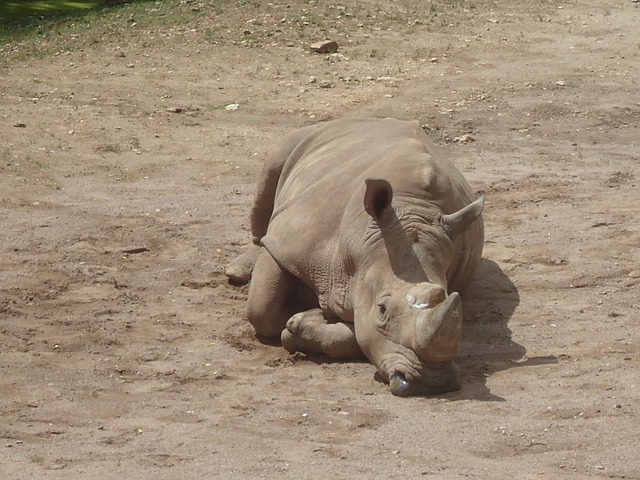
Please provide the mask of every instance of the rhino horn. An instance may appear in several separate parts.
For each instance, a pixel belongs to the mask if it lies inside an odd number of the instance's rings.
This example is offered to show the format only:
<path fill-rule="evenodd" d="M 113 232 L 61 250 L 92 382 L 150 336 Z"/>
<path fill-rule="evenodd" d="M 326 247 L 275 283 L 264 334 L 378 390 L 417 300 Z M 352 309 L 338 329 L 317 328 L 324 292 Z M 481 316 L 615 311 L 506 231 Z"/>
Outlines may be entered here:
<path fill-rule="evenodd" d="M 366 179 L 365 182 L 366 186 L 366 190 L 364 198 L 364 207 L 367 213 L 372 217 L 377 220 L 381 218 L 385 210 L 391 206 L 393 195 L 393 191 L 389 181 L 382 179 Z"/>
<path fill-rule="evenodd" d="M 421 359 L 427 363 L 444 364 L 450 362 L 458 352 L 462 336 L 462 309 L 460 297 L 458 292 L 454 292 L 432 309 L 425 310 L 419 314 L 416 320 L 416 352 Z"/>
<path fill-rule="evenodd" d="M 479 217 L 483 210 L 484 206 L 484 195 L 481 195 L 478 199 L 465 207 L 454 213 L 446 215 L 442 215 L 440 221 L 444 228 L 451 237 L 462 233 Z"/>

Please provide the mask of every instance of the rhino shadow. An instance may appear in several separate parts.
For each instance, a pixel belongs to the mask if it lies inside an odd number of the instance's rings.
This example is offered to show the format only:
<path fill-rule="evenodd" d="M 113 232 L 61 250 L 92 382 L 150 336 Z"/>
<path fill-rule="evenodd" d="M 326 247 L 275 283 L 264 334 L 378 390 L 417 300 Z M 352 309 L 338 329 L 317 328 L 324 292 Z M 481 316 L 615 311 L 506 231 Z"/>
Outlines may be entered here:
<path fill-rule="evenodd" d="M 471 399 L 493 401 L 504 401 L 504 399 L 492 394 L 486 384 L 486 378 L 492 374 L 510 368 L 535 364 L 558 363 L 554 357 L 550 357 L 522 360 L 526 353 L 526 348 L 512 340 L 512 333 L 508 325 L 509 320 L 520 302 L 520 298 L 517 288 L 496 262 L 483 258 L 473 280 L 462 296 L 464 317 L 464 331 L 461 349 L 457 359 L 462 381 L 462 389 L 445 396 L 453 400 L 462 399 Z"/>

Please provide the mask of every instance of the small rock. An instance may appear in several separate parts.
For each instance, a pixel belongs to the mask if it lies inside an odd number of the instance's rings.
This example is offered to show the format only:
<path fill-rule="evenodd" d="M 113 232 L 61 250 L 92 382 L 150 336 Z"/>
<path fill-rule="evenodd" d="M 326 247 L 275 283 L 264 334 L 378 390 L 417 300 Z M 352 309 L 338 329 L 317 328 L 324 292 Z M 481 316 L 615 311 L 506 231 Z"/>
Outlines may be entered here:
<path fill-rule="evenodd" d="M 125 58 L 126 56 L 126 55 L 123 51 L 119 50 L 114 54 L 115 58 Z"/>
<path fill-rule="evenodd" d="M 317 77 L 313 76 L 310 76 L 308 80 L 309 85 L 310 84 L 314 84 L 317 83 Z"/>
<path fill-rule="evenodd" d="M 134 68 L 135 66 L 135 64 L 133 63 L 128 63 L 127 65 L 126 63 L 126 68 Z"/>
<path fill-rule="evenodd" d="M 311 50 L 317 53 L 323 54 L 324 53 L 336 53 L 339 47 L 336 41 L 329 40 L 324 41 L 315 43 L 310 46 Z"/>
<path fill-rule="evenodd" d="M 566 87 L 566 82 L 564 80 L 560 80 L 556 82 L 556 85 L 564 87 L 565 85 Z"/>
<path fill-rule="evenodd" d="M 232 104 L 230 104 L 225 106 L 225 110 L 230 111 L 234 111 L 239 109 L 240 107 L 240 105 L 236 103 Z"/>
<path fill-rule="evenodd" d="M 470 143 L 475 141 L 475 138 L 470 135 L 467 134 L 454 138 L 454 143 Z"/>
<path fill-rule="evenodd" d="M 319 83 L 319 87 L 321 88 L 328 89 L 333 88 L 333 84 L 331 81 L 327 80 L 324 80 Z"/>
<path fill-rule="evenodd" d="M 19 122 L 14 124 L 14 127 L 19 128 L 26 128 L 26 123 L 23 123 Z"/>
<path fill-rule="evenodd" d="M 432 63 L 436 63 L 438 62 L 438 58 L 437 57 L 433 57 L 428 60 Z"/>
<path fill-rule="evenodd" d="M 180 107 L 170 107 L 166 110 L 170 113 L 180 113 L 184 110 Z"/>
<path fill-rule="evenodd" d="M 344 61 L 348 61 L 348 58 L 343 55 L 339 53 L 333 53 L 326 57 L 326 60 L 334 63 L 337 62 Z"/>

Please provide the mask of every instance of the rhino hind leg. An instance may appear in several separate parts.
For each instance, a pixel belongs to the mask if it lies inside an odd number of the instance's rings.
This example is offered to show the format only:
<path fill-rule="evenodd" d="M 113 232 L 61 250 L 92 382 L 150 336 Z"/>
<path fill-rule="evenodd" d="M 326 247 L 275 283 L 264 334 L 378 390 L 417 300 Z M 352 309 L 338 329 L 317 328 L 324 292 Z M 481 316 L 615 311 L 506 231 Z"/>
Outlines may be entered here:
<path fill-rule="evenodd" d="M 286 326 L 281 335 L 281 340 L 285 349 L 292 353 L 298 352 L 309 353 L 319 353 L 335 359 L 348 359 L 363 358 L 364 356 L 357 342 L 352 324 L 338 323 L 329 323 L 320 309 L 313 309 L 295 314 L 287 321 Z"/>
<path fill-rule="evenodd" d="M 244 285 L 250 281 L 254 267 L 263 247 L 253 244 L 249 244 L 244 252 L 234 259 L 226 268 L 225 273 L 231 283 L 237 285 Z"/>

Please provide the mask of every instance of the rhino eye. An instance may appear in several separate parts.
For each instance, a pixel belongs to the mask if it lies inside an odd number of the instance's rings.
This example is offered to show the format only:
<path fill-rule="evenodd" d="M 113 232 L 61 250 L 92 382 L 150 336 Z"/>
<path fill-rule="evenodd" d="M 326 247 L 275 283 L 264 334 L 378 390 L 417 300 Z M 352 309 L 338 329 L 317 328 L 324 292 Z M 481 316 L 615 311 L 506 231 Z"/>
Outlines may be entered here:
<path fill-rule="evenodd" d="M 379 313 L 382 315 L 385 315 L 387 311 L 387 309 L 386 305 L 382 304 L 378 304 Z"/>

